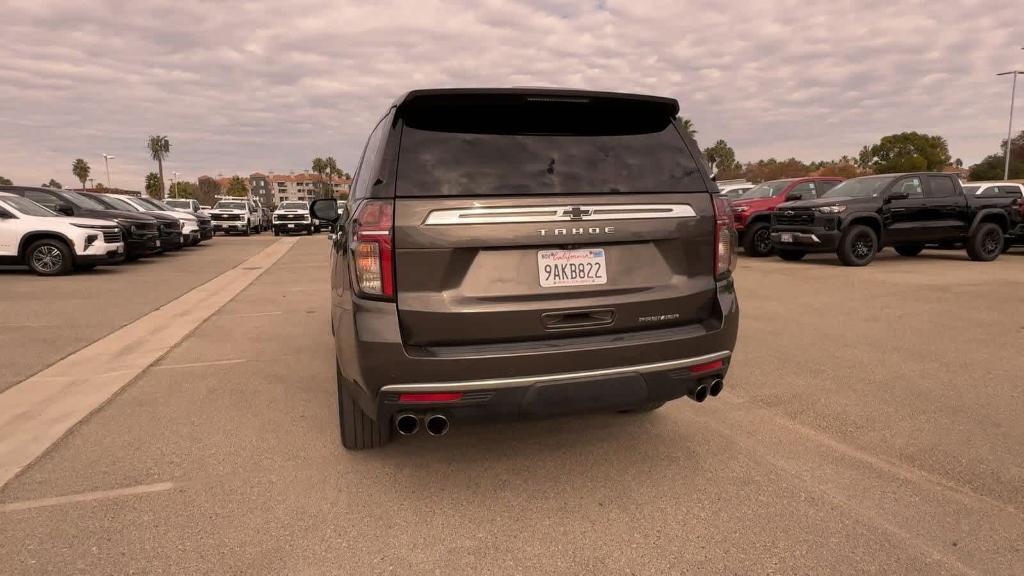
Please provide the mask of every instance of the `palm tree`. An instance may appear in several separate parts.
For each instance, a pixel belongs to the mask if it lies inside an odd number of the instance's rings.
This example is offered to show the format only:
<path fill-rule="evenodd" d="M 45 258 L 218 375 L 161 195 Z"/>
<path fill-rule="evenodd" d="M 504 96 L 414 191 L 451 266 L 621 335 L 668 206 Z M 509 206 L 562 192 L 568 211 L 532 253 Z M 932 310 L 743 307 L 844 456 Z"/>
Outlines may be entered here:
<path fill-rule="evenodd" d="M 147 147 L 151 155 L 151 159 L 158 161 L 159 179 L 160 190 L 157 198 L 163 200 L 165 188 L 164 186 L 163 169 L 162 164 L 164 160 L 170 153 L 171 145 L 167 137 L 160 135 L 151 135 L 148 140 Z"/>
<path fill-rule="evenodd" d="M 323 190 L 323 176 L 327 169 L 325 160 L 319 157 L 317 157 L 312 160 L 312 171 L 319 176 L 319 187 L 322 196 Z"/>
<path fill-rule="evenodd" d="M 688 118 L 680 117 L 681 125 L 682 129 L 688 133 L 691 138 L 694 138 L 698 132 L 695 128 L 693 122 Z"/>
<path fill-rule="evenodd" d="M 73 162 L 72 169 L 73 175 L 81 182 L 83 191 L 85 190 L 85 184 L 90 174 L 91 169 L 87 162 L 83 159 L 79 158 Z"/>
<path fill-rule="evenodd" d="M 340 172 L 336 161 L 331 155 L 325 159 L 325 166 L 328 179 L 328 188 L 330 192 L 326 197 L 333 197 L 334 195 L 333 180 Z"/>

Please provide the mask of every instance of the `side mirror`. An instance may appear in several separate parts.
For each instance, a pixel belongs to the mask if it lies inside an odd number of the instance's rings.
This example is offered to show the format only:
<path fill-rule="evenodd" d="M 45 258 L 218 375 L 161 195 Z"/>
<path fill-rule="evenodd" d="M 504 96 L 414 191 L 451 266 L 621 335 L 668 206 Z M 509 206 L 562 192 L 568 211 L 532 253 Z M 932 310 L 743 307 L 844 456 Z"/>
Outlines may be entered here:
<path fill-rule="evenodd" d="M 74 216 L 73 208 L 69 205 L 64 203 L 56 204 L 55 211 L 61 214 L 68 216 Z"/>
<path fill-rule="evenodd" d="M 312 218 L 323 221 L 329 222 L 333 224 L 338 222 L 340 218 L 337 201 L 333 199 L 318 199 L 311 204 L 310 211 Z"/>
<path fill-rule="evenodd" d="M 887 197 L 887 201 L 901 200 L 905 200 L 910 198 L 909 193 L 901 191 L 890 193 Z"/>
<path fill-rule="evenodd" d="M 791 192 L 791 193 L 787 195 L 787 201 L 793 201 L 802 200 L 804 195 L 800 192 Z"/>

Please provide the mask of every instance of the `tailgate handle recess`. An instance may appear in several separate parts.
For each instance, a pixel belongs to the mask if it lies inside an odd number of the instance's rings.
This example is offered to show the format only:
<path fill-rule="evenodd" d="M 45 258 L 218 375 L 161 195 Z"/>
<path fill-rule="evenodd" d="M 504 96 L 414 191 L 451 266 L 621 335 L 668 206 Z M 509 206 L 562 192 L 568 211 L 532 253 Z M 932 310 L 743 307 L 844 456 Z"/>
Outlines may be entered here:
<path fill-rule="evenodd" d="M 583 328 L 606 326 L 614 322 L 615 314 L 614 309 L 606 308 L 602 309 L 576 310 L 544 313 L 541 318 L 545 330 L 553 330 Z"/>

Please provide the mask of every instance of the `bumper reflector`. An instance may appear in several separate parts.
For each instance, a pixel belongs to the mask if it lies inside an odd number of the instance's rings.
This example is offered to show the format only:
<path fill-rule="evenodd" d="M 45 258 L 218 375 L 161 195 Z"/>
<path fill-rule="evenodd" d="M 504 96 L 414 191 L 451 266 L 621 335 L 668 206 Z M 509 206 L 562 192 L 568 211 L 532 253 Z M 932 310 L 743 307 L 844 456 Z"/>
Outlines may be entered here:
<path fill-rule="evenodd" d="M 713 371 L 721 369 L 724 365 L 724 363 L 721 359 L 716 361 L 692 366 L 689 368 L 691 373 L 698 374 Z"/>
<path fill-rule="evenodd" d="M 450 402 L 457 401 L 463 398 L 463 393 L 405 393 L 400 395 L 399 400 L 400 403 L 423 403 Z"/>

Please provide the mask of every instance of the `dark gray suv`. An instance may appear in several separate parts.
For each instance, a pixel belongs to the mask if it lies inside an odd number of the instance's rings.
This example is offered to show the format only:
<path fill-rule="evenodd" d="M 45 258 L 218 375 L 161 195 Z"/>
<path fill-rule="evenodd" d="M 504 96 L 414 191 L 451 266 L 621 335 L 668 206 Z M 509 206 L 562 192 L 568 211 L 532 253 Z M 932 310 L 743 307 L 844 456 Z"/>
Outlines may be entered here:
<path fill-rule="evenodd" d="M 542 416 L 585 411 L 646 411 L 685 395 L 699 402 L 721 391 L 737 335 L 739 308 L 732 279 L 736 238 L 726 200 L 717 196 L 695 142 L 680 127 L 676 100 L 640 95 L 552 89 L 448 89 L 413 91 L 397 99 L 377 123 L 366 143 L 343 218 L 334 200 L 316 201 L 311 216 L 334 223 L 331 292 L 342 444 L 349 449 L 377 448 L 397 433 L 445 434 L 456 419 Z"/>

